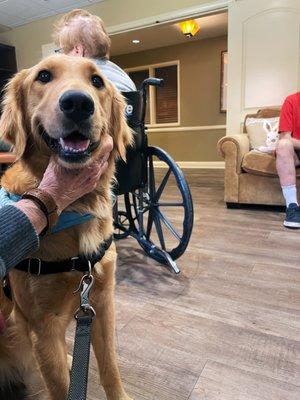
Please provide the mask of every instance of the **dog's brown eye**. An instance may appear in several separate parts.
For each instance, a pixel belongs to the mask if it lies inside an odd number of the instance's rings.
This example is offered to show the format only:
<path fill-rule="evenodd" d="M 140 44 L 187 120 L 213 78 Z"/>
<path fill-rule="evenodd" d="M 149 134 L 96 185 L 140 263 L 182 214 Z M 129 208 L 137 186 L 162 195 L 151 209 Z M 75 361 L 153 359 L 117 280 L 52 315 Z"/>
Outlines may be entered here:
<path fill-rule="evenodd" d="M 44 70 L 40 71 L 37 77 L 37 80 L 43 83 L 47 83 L 51 81 L 52 79 L 52 74 L 47 70 Z"/>
<path fill-rule="evenodd" d="M 91 79 L 93 86 L 95 86 L 97 88 L 102 88 L 104 85 L 104 83 L 101 77 L 97 75 L 93 75 Z"/>

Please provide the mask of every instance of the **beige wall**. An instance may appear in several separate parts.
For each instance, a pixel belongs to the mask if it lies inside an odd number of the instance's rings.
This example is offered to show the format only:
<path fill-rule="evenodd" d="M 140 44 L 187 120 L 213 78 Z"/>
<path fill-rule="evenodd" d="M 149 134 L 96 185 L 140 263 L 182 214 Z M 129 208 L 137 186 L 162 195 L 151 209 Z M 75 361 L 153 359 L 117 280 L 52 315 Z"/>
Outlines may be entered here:
<path fill-rule="evenodd" d="M 182 103 L 181 107 L 182 115 L 182 122 L 183 126 L 219 124 L 225 124 L 225 116 L 218 113 L 219 99 L 220 51 L 226 48 L 226 38 L 213 40 L 210 45 L 208 41 L 199 42 L 194 51 L 190 51 L 190 45 L 185 49 L 180 49 L 184 76 L 193 78 L 189 79 L 182 79 Z M 198 7 L 202 4 L 216 3 L 216 0 L 173 0 L 169 2 L 163 2 L 159 0 L 148 1 L 144 0 L 109 0 L 85 8 L 102 17 L 108 28 L 114 26 L 146 18 L 156 20 L 155 16 L 191 7 Z M 198 131 L 200 132 L 163 133 L 165 134 L 154 133 L 150 134 L 151 143 L 164 147 L 179 161 L 211 161 L 218 160 L 215 150 L 215 145 L 219 137 L 223 135 L 225 131 Z M 31 23 L 0 34 L 0 43 L 10 44 L 16 47 L 17 61 L 19 69 L 30 67 L 39 61 L 42 56 L 41 46 L 52 41 L 51 35 L 53 24 L 57 17 L 55 16 Z M 171 47 L 165 49 L 165 54 L 160 53 L 159 58 L 155 62 L 178 58 L 177 50 Z M 148 60 L 155 60 L 155 52 L 145 54 Z"/>
<path fill-rule="evenodd" d="M 227 134 L 236 134 L 242 131 L 243 122 L 245 115 L 256 112 L 260 107 L 277 106 L 282 104 L 286 96 L 300 90 L 300 61 L 299 57 L 300 41 L 300 0 L 243 0 L 245 1 L 232 2 L 229 7 L 228 50 L 229 57 L 228 74 L 228 111 Z"/>
<path fill-rule="evenodd" d="M 110 0 L 86 7 L 89 11 L 98 15 L 103 19 L 107 27 L 118 25 L 141 19 L 147 18 L 182 9 L 203 4 L 214 3 L 214 0 L 173 0 L 169 2 L 158 0 Z M 36 21 L 0 34 L 0 43 L 10 44 L 16 47 L 17 59 L 19 69 L 30 67 L 39 61 L 42 56 L 41 45 L 52 42 L 51 36 L 53 24 L 57 16 Z"/>
<path fill-rule="evenodd" d="M 173 157 L 175 161 L 194 162 L 201 162 L 199 163 L 208 162 L 221 161 L 216 152 L 216 146 L 219 139 L 225 135 L 225 130 L 210 130 L 200 132 L 202 133 L 194 132 L 160 133 L 149 133 L 149 144 L 151 145 L 160 147 L 169 153 Z"/>
<path fill-rule="evenodd" d="M 219 112 L 220 90 L 220 73 L 221 51 L 227 50 L 227 36 L 203 40 L 125 55 L 114 57 L 114 61 L 123 68 L 127 68 L 175 60 L 180 60 L 180 89 L 181 127 L 220 125 L 226 125 L 226 115 Z M 225 129 L 221 130 L 207 130 L 155 133 L 149 133 L 150 143 L 164 148 L 178 161 L 219 161 L 216 151 L 216 142 L 224 135 Z"/>

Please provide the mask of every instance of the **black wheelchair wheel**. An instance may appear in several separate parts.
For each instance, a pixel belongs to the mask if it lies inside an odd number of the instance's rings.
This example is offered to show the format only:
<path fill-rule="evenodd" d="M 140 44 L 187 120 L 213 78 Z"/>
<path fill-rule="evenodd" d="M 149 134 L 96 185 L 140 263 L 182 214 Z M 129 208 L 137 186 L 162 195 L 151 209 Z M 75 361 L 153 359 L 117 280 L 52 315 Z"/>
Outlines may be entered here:
<path fill-rule="evenodd" d="M 114 221 L 114 237 L 116 240 L 120 240 L 126 238 L 130 235 L 130 226 L 131 224 L 127 214 L 125 211 L 118 211 L 117 216 L 117 220 Z"/>
<path fill-rule="evenodd" d="M 127 193 L 124 197 L 125 201 L 126 213 L 131 223 L 131 231 L 135 233 L 139 238 L 138 240 L 140 245 L 149 256 L 162 263 L 166 264 L 166 259 L 162 254 L 161 250 L 168 253 L 174 261 L 183 254 L 187 247 L 191 236 L 193 225 L 193 207 L 191 195 L 188 185 L 180 168 L 175 162 L 166 152 L 159 148 L 155 147 L 147 147 L 147 163 L 148 181 L 146 187 L 131 193 Z M 160 168 L 154 168 L 155 162 L 158 162 Z"/>

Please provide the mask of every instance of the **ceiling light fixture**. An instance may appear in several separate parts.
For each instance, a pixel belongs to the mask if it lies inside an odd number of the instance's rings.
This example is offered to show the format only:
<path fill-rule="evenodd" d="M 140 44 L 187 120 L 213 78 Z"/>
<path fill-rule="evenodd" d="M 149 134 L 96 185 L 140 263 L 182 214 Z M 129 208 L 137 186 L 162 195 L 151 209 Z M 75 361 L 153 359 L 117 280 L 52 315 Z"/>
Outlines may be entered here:
<path fill-rule="evenodd" d="M 138 44 L 140 43 L 140 40 L 138 39 L 135 39 L 131 41 L 133 42 L 131 43 Z"/>
<path fill-rule="evenodd" d="M 184 21 L 179 24 L 181 32 L 185 35 L 185 36 L 190 38 L 195 36 L 199 31 L 200 29 L 198 24 L 196 20 L 187 20 L 189 21 Z"/>

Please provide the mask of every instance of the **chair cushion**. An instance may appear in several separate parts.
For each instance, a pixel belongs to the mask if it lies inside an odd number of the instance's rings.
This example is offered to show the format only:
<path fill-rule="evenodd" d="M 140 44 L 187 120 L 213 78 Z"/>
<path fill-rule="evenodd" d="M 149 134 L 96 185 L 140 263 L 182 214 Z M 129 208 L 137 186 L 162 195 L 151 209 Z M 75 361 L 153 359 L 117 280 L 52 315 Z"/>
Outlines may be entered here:
<path fill-rule="evenodd" d="M 243 158 L 242 163 L 242 167 L 243 171 L 253 174 L 257 175 L 272 176 L 277 176 L 276 164 L 276 160 L 274 155 L 260 152 L 253 150 L 246 154 Z M 300 169 L 296 170 L 297 177 L 300 176 Z"/>

